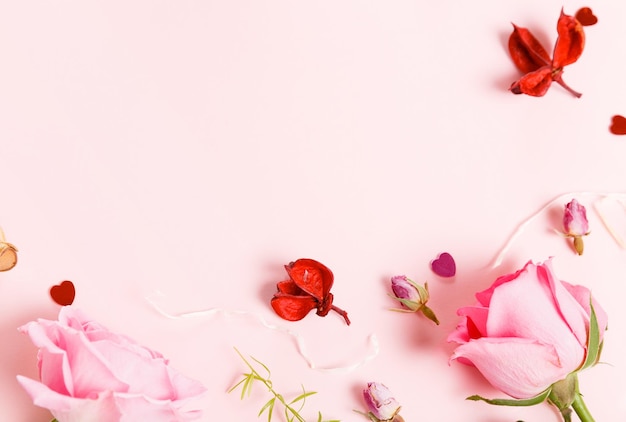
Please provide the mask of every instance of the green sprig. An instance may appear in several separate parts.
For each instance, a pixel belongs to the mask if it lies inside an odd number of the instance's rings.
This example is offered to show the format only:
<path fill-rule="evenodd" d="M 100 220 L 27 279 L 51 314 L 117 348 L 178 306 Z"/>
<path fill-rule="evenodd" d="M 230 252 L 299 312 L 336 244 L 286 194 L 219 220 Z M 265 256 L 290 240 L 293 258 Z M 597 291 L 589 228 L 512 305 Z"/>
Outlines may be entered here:
<path fill-rule="evenodd" d="M 251 394 L 252 388 L 255 381 L 262 383 L 273 396 L 263 405 L 258 414 L 258 418 L 267 410 L 268 422 L 271 422 L 277 400 L 284 408 L 284 414 L 287 422 L 307 422 L 300 414 L 306 402 L 306 398 L 317 393 L 313 391 L 307 391 L 301 384 L 302 393 L 290 401 L 286 401 L 283 395 L 274 390 L 271 379 L 271 372 L 267 366 L 260 361 L 253 357 L 250 358 L 260 365 L 267 374 L 264 378 L 245 357 L 235 348 L 236 352 L 248 367 L 251 372 L 243 374 L 243 379 L 228 390 L 229 394 L 241 385 L 241 399 Z M 321 412 L 318 412 L 317 422 L 341 422 L 338 420 L 323 421 Z"/>

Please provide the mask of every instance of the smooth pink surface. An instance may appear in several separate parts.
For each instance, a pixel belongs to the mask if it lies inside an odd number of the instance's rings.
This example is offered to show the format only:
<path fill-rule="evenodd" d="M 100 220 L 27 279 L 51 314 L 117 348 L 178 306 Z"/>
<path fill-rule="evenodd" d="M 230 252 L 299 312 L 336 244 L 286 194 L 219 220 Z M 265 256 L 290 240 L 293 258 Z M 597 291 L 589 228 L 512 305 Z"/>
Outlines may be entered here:
<path fill-rule="evenodd" d="M 362 420 L 352 409 L 365 410 L 361 392 L 371 380 L 384 383 L 402 405 L 404 419 L 477 422 L 559 421 L 550 407 L 500 408 L 463 400 L 471 394 L 500 397 L 473 368 L 447 364 L 454 346 L 445 340 L 457 323 L 456 308 L 473 303 L 474 293 L 529 261 L 554 257 L 555 272 L 566 282 L 588 286 L 610 316 L 601 365 L 580 374 L 581 388 L 589 408 L 599 422 L 626 419 L 626 357 L 625 254 L 618 241 L 626 237 L 624 205 L 612 197 L 601 203 L 615 233 L 611 234 L 596 211 L 602 193 L 626 192 L 626 138 L 609 134 L 610 116 L 626 113 L 626 64 L 616 52 L 626 35 L 622 2 L 592 5 L 599 24 L 586 28 L 587 42 L 581 58 L 564 72 L 568 84 L 584 94 L 577 100 L 555 84 L 543 99 L 512 95 L 506 88 L 520 76 L 505 50 L 512 23 L 530 28 L 545 45 L 553 44 L 561 6 L 571 14 L 584 4 L 549 0 L 517 2 L 387 2 L 366 0 L 301 2 L 211 1 L 3 2 L 0 11 L 0 167 L 3 173 L 0 222 L 8 240 L 20 249 L 17 267 L 0 275 L 0 406 L 4 420 L 49 421 L 51 413 L 34 406 L 15 376 L 37 377 L 36 348 L 16 328 L 36 318 L 56 319 L 58 307 L 48 296 L 49 287 L 67 279 L 76 285 L 75 305 L 110 329 L 162 353 L 178 371 L 200 380 L 209 390 L 204 420 L 252 421 L 269 396 L 261 386 L 241 402 L 238 392 L 226 393 L 246 369 L 232 347 L 269 365 L 276 389 L 290 398 L 300 394 L 300 384 L 319 393 L 306 400 L 305 416 L 313 421 L 319 409 L 327 419 Z M 313 313 L 299 322 L 282 321 L 268 304 L 287 263 L 298 258 L 318 259 L 334 272 L 334 300 L 350 314 L 350 327 L 334 312 L 322 319 Z M 442 323 L 438 327 L 419 315 L 388 311 L 397 305 L 389 296 L 389 278 L 398 273 L 430 286 L 430 306 Z M 582 257 L 561 234 L 563 206 L 574 197 L 587 208 L 590 230 Z M 440 279 L 430 271 L 429 261 L 444 249 L 455 257 L 457 272 L 453 279 Z M 216 308 L 211 314 L 169 320 L 146 300 L 150 298 L 170 314 Z M 298 351 L 297 338 L 315 367 L 311 368 Z M 323 371 L 339 365 L 347 370 Z"/>

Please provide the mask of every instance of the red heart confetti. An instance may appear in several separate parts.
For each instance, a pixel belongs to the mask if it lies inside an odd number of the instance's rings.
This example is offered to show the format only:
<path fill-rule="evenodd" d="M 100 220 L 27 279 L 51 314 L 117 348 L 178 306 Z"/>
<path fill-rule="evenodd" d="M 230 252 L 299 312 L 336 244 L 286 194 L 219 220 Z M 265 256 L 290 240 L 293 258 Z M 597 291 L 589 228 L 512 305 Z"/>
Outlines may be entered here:
<path fill-rule="evenodd" d="M 626 118 L 620 115 L 614 115 L 612 118 L 612 122 L 610 128 L 610 132 L 616 135 L 626 135 Z"/>
<path fill-rule="evenodd" d="M 592 12 L 591 8 L 587 7 L 583 7 L 576 12 L 575 16 L 578 21 L 584 26 L 590 26 L 595 24 L 598 22 L 598 18 Z"/>
<path fill-rule="evenodd" d="M 454 260 L 452 256 L 447 252 L 443 252 L 436 259 L 431 262 L 431 268 L 434 273 L 442 277 L 453 277 L 456 273 L 456 265 Z"/>
<path fill-rule="evenodd" d="M 66 280 L 57 285 L 50 287 L 50 295 L 53 300 L 58 304 L 62 306 L 70 305 L 73 303 L 75 296 L 75 288 L 72 282 L 68 280 Z"/>

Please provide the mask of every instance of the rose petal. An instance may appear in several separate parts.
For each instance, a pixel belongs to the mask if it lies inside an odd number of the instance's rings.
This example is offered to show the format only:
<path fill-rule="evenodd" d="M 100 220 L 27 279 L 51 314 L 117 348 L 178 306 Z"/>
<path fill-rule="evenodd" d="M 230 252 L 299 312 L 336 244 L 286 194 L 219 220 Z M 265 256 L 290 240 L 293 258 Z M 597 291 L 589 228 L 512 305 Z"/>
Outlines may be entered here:
<path fill-rule="evenodd" d="M 488 288 L 480 292 L 476 293 L 476 297 L 478 301 L 481 305 L 485 307 L 489 307 L 492 296 L 495 289 L 499 286 L 503 284 L 511 281 L 515 279 L 525 270 L 527 265 L 531 264 L 531 261 L 526 263 L 525 267 L 511 274 L 508 274 L 498 277 L 492 285 Z"/>
<path fill-rule="evenodd" d="M 587 342 L 587 333 L 589 325 L 589 315 L 576 299 L 569 292 L 560 280 L 556 279 L 552 270 L 552 262 L 549 261 L 537 267 L 538 273 L 542 279 L 546 279 L 550 287 L 558 310 L 559 310 L 563 320 L 575 336 L 582 347 L 585 347 Z"/>
<path fill-rule="evenodd" d="M 465 317 L 452 334 L 448 337 L 448 341 L 453 341 L 459 343 L 465 343 L 472 339 L 479 338 L 487 335 L 487 330 L 488 308 L 480 307 L 466 307 L 458 309 L 457 314 L 460 316 Z"/>
<path fill-rule="evenodd" d="M 472 363 L 493 386 L 505 393 L 515 398 L 522 399 L 532 397 L 542 392 L 553 383 L 565 377 L 570 371 L 561 366 L 554 347 L 533 340 L 518 338 L 480 338 L 461 345 L 457 347 L 451 359 L 464 359 Z"/>
<path fill-rule="evenodd" d="M 533 339 L 543 344 L 550 344 L 558 351 L 560 364 L 570 372 L 576 369 L 581 363 L 584 357 L 585 350 L 562 316 L 558 309 L 552 294 L 552 287 L 546 275 L 547 270 L 543 268 L 539 271 L 536 265 L 529 263 L 524 267 L 524 271 L 514 280 L 500 286 L 494 291 L 489 310 L 487 329 L 489 337 L 515 337 L 525 339 Z"/>
<path fill-rule="evenodd" d="M 92 397 L 95 393 L 105 390 L 125 390 L 128 386 L 113 377 L 110 369 L 94 347 L 86 338 L 83 333 L 64 327 L 53 321 L 41 320 L 37 322 L 31 322 L 19 329 L 28 334 L 35 345 L 40 349 L 39 354 L 40 376 L 42 382 L 57 392 L 80 398 Z M 89 372 L 83 369 L 89 367 Z"/>
<path fill-rule="evenodd" d="M 580 305 L 584 310 L 585 314 L 589 317 L 591 313 L 590 302 L 591 293 L 590 290 L 583 286 L 569 284 L 569 283 L 562 281 L 564 287 Z M 608 325 L 608 316 L 606 312 L 598 302 L 594 298 L 592 299 L 594 310 L 598 323 L 600 338 L 601 342 Z"/>
<path fill-rule="evenodd" d="M 87 421 L 110 422 L 119 422 L 121 419 L 121 414 L 117 408 L 110 392 L 101 394 L 95 399 L 83 399 L 75 398 L 55 392 L 43 384 L 34 380 L 18 375 L 17 380 L 31 397 L 35 405 L 49 409 L 56 419 L 63 422 L 83 422 Z"/>
<path fill-rule="evenodd" d="M 114 399 L 117 406 L 123 416 L 122 421 L 152 421 L 156 422 L 161 421 L 176 421 L 184 422 L 198 419 L 201 412 L 199 409 L 189 409 L 184 407 L 187 405 L 187 400 L 176 400 L 175 402 L 170 400 L 158 400 L 139 394 L 120 394 L 114 394 Z"/>

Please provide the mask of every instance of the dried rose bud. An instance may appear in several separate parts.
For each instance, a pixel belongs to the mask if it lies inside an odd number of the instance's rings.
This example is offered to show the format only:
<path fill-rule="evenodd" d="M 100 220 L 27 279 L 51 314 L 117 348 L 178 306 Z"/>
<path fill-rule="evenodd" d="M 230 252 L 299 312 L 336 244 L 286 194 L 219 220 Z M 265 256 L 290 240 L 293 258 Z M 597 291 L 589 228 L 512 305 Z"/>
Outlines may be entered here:
<path fill-rule="evenodd" d="M 400 302 L 405 309 L 398 309 L 399 311 L 414 312 L 420 311 L 428 318 L 437 324 L 439 324 L 439 322 L 433 311 L 428 307 L 426 305 L 430 297 L 427 282 L 422 287 L 402 274 L 401 276 L 395 276 L 391 278 L 391 287 L 394 294 L 392 297 Z"/>
<path fill-rule="evenodd" d="M 363 396 L 369 411 L 369 416 L 375 418 L 374 420 L 381 422 L 386 422 L 393 421 L 400 410 L 401 406 L 391 394 L 390 390 L 386 386 L 381 383 L 375 382 L 371 382 L 367 384 L 367 389 L 363 390 Z"/>
<path fill-rule="evenodd" d="M 403 275 L 399 276 L 395 276 L 391 278 L 391 288 L 397 299 L 404 299 L 401 304 L 412 311 L 417 311 L 428 299 L 428 295 L 427 291 L 425 297 L 421 297 L 418 289 L 406 276 Z"/>
<path fill-rule="evenodd" d="M 584 248 L 582 237 L 589 234 L 589 226 L 586 214 L 586 210 L 584 206 L 579 203 L 576 199 L 573 199 L 565 206 L 563 220 L 563 224 L 566 236 L 574 238 L 574 248 L 579 255 L 582 255 Z"/>
<path fill-rule="evenodd" d="M 17 248 L 13 245 L 5 241 L 5 237 L 4 233 L 0 227 L 0 271 L 7 271 L 13 268 L 17 263 Z"/>

